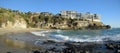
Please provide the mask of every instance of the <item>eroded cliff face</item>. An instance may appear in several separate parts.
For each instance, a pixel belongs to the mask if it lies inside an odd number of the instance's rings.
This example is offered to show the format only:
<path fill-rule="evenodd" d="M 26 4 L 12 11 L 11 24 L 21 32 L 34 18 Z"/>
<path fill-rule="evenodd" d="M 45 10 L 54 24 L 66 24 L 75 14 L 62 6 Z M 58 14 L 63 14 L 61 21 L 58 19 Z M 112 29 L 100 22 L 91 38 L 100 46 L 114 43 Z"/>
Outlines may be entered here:
<path fill-rule="evenodd" d="M 2 23 L 1 27 L 4 28 L 27 28 L 27 24 L 25 20 L 21 18 L 17 19 L 15 19 L 14 22 L 8 21 L 4 23 Z"/>
<path fill-rule="evenodd" d="M 67 21 L 62 22 L 64 23 L 55 23 L 57 24 L 51 23 L 45 23 L 41 22 L 37 23 L 34 24 L 38 27 L 34 27 L 35 28 L 48 29 L 57 29 L 68 30 L 72 30 L 75 29 L 73 30 L 86 29 L 108 29 L 111 27 L 107 25 L 106 25 L 101 22 L 97 22 L 85 21 L 76 21 L 72 23 L 67 23 Z M 2 23 L 2 28 L 27 28 L 28 24 L 27 23 L 24 19 L 20 18 L 21 19 L 15 19 L 15 21 L 14 22 L 8 21 L 4 23 Z M 28 27 L 30 27 L 33 28 L 31 26 Z"/>
<path fill-rule="evenodd" d="M 39 24 L 39 23 L 37 23 L 38 25 L 37 26 L 38 28 L 42 28 L 43 29 L 81 30 L 81 29 L 109 29 L 110 27 L 109 25 L 105 25 L 105 24 L 103 24 L 102 22 L 91 22 L 91 21 L 76 21 L 72 23 L 67 23 L 67 21 L 65 21 L 64 23 L 56 23 L 56 24 L 53 24 L 53 23 L 46 23 L 46 24 L 42 24 L 41 23 Z M 66 23 L 65 23 L 66 22 Z"/>
<path fill-rule="evenodd" d="M 28 13 L 17 11 L 19 10 L 14 10 L 2 8 L 0 8 L 0 27 L 5 28 L 30 28 L 28 27 L 32 28 L 36 28 L 47 29 L 61 29 L 66 30 L 64 29 L 69 30 L 76 29 L 74 30 L 85 29 L 108 29 L 111 27 L 108 25 L 106 25 L 101 22 L 100 23 L 100 19 L 86 19 L 86 17 L 84 17 L 81 19 L 75 19 L 62 17 L 60 14 L 57 14 L 55 15 L 48 12 L 46 13 L 47 12 L 40 13 L 26 12 Z"/>

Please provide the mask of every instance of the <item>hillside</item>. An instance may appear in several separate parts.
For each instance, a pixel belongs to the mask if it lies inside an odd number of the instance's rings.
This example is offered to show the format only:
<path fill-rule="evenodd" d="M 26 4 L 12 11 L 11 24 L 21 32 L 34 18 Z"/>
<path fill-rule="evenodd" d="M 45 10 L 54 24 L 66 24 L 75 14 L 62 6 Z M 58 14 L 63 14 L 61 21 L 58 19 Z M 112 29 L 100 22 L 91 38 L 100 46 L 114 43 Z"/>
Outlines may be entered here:
<path fill-rule="evenodd" d="M 55 14 L 43 12 L 42 13 L 32 12 L 21 12 L 18 10 L 14 10 L 2 8 L 0 8 L 0 27 L 5 28 L 34 28 L 49 29 L 108 29 L 111 27 L 108 25 L 106 25 L 101 22 L 90 21 L 86 19 L 77 19 L 65 18 L 63 17 L 59 14 L 53 15 Z"/>

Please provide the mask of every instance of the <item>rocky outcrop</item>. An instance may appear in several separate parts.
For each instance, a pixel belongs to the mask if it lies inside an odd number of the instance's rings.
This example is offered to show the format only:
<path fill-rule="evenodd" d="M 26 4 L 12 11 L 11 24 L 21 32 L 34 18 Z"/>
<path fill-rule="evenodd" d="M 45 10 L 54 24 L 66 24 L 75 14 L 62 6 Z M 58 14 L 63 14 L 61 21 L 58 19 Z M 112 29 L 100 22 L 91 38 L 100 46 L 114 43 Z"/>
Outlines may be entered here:
<path fill-rule="evenodd" d="M 2 23 L 1 27 L 4 28 L 27 28 L 27 24 L 25 20 L 21 18 L 20 19 L 16 19 L 14 22 L 8 21 L 4 23 Z"/>
<path fill-rule="evenodd" d="M 120 41 L 107 41 L 99 43 L 97 42 L 57 42 L 52 40 L 48 40 L 44 41 L 40 40 L 35 44 L 40 48 L 42 49 L 38 50 L 33 51 L 35 52 L 48 53 L 120 53 Z"/>
<path fill-rule="evenodd" d="M 19 19 L 21 20 L 15 20 L 15 23 L 13 25 L 14 28 L 27 28 L 27 24 L 25 20 L 23 19 Z"/>
<path fill-rule="evenodd" d="M 108 25 L 106 25 L 102 23 L 97 15 L 98 14 L 94 14 L 94 19 L 92 14 L 90 17 L 91 17 L 90 19 L 86 17 L 88 15 L 79 18 L 75 17 L 74 18 L 73 20 L 72 18 L 69 14 L 70 17 L 68 18 L 64 17 L 60 14 L 52 14 L 48 12 L 37 13 L 31 12 L 26 12 L 28 13 L 17 11 L 19 10 L 14 10 L 2 8 L 0 8 L 0 27 L 5 28 L 28 28 L 26 27 L 34 28 L 49 29 L 60 29 L 67 30 L 71 30 L 75 29 L 73 30 L 86 29 L 107 29 L 112 28 Z M 66 13 L 68 12 L 66 11 L 65 11 Z M 72 12 L 71 10 L 70 12 Z M 73 15 L 72 13 L 71 15 Z M 96 19 L 97 18 L 99 19 Z"/>
<path fill-rule="evenodd" d="M 66 23 L 67 24 L 62 23 L 58 24 L 59 23 L 55 24 L 51 23 L 47 23 L 47 24 L 46 26 L 44 23 L 44 27 L 42 23 L 42 25 L 39 25 L 43 27 L 46 29 L 56 29 L 69 30 L 75 30 L 88 29 L 94 30 L 97 29 L 107 29 L 112 28 L 108 25 L 106 25 L 101 22 L 96 22 L 82 21 L 77 21 L 75 22 L 70 24 Z M 41 28 L 42 27 L 40 27 L 40 28 Z"/>
<path fill-rule="evenodd" d="M 107 29 L 112 28 L 108 25 L 104 25 L 102 22 L 98 22 L 84 21 L 74 21 L 73 23 L 69 23 L 66 21 L 62 22 L 64 23 L 55 23 L 57 24 L 52 23 L 48 23 L 42 22 L 34 23 L 34 26 L 35 24 L 37 28 L 46 29 L 56 29 L 69 30 L 74 30 L 87 29 Z M 20 18 L 19 19 L 15 19 L 14 22 L 8 21 L 4 23 L 2 23 L 2 26 L 1 24 L 2 28 L 27 28 L 27 26 L 28 26 L 26 21 L 24 19 Z"/>

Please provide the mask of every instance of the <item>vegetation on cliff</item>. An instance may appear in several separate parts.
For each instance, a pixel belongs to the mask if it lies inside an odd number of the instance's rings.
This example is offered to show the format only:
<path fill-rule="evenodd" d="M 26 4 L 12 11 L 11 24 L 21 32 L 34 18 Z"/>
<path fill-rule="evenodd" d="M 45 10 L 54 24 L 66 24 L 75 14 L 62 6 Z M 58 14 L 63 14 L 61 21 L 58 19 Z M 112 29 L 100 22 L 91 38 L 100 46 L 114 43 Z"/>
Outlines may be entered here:
<path fill-rule="evenodd" d="M 31 28 L 36 27 L 34 28 L 38 27 L 36 28 L 41 28 L 45 29 L 43 28 L 48 29 L 87 29 L 85 28 L 90 29 L 97 29 L 106 28 L 110 28 L 110 26 L 109 25 L 105 25 L 101 22 L 92 22 L 85 19 L 72 19 L 68 18 L 70 19 L 62 17 L 60 14 L 53 15 L 52 13 L 47 14 L 47 15 L 43 13 L 39 13 L 29 12 L 21 12 L 18 10 L 14 10 L 2 8 L 0 8 L 0 25 L 2 28 L 2 23 L 6 23 L 7 25 L 7 21 L 11 21 L 9 22 L 15 23 L 16 18 L 17 19 L 21 19 L 21 18 L 25 20 L 27 25 L 27 27 L 33 27 Z"/>

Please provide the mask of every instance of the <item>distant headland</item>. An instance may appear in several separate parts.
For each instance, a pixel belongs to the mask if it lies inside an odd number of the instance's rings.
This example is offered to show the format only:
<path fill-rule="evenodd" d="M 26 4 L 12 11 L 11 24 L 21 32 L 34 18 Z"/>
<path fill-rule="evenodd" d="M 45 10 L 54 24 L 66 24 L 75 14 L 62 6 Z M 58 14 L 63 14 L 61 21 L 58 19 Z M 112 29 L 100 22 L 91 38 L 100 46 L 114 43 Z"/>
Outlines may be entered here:
<path fill-rule="evenodd" d="M 3 28 L 33 28 L 48 29 L 57 29 L 70 30 L 75 29 L 73 30 L 86 29 L 108 29 L 112 27 L 110 25 L 106 25 L 102 23 L 100 19 L 101 19 L 100 15 L 96 14 L 93 14 L 89 12 L 84 13 L 80 13 L 76 11 L 70 11 L 66 10 L 60 11 L 61 12 L 57 14 L 53 14 L 49 12 L 29 12 L 31 11 L 27 12 L 21 12 L 18 10 L 13 10 L 4 8 L 0 8 L 0 27 Z"/>

